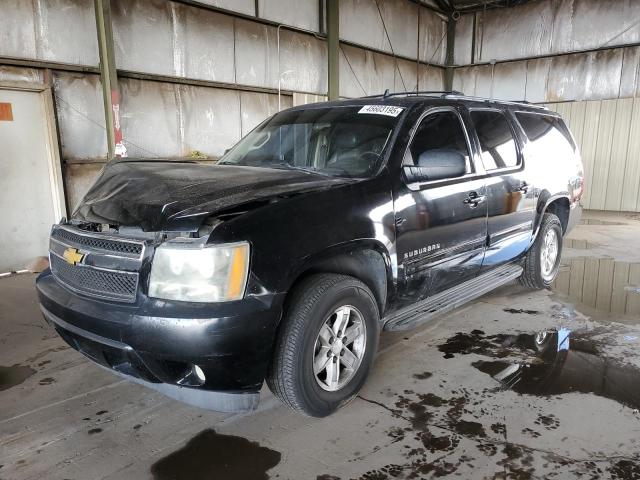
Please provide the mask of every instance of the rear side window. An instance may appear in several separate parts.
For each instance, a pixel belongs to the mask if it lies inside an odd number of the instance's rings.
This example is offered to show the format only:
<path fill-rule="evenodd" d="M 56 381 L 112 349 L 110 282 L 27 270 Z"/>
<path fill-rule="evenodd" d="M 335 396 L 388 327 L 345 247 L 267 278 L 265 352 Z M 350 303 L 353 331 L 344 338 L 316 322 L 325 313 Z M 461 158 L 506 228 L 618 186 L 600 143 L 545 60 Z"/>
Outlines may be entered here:
<path fill-rule="evenodd" d="M 560 118 L 541 114 L 517 112 L 516 117 L 523 129 L 529 141 L 534 144 L 538 148 L 545 146 L 551 152 L 562 153 L 568 155 L 572 154 L 575 149 L 575 145 L 571 136 L 565 124 Z"/>
<path fill-rule="evenodd" d="M 518 166 L 519 160 L 514 137 L 510 126 L 505 116 L 502 112 L 490 111 L 472 111 L 471 115 L 480 143 L 483 163 L 487 171 L 505 168 L 510 168 Z"/>
<path fill-rule="evenodd" d="M 424 153 L 428 152 L 432 153 L 431 158 L 436 158 L 438 153 L 443 154 L 453 154 L 458 155 L 464 158 L 466 166 L 466 173 L 472 173 L 469 150 L 461 121 L 455 112 L 450 111 L 442 111 L 427 115 L 421 122 L 413 138 L 409 151 L 410 155 L 405 156 L 404 164 L 411 166 L 420 166 L 424 167 L 429 166 L 420 164 L 420 156 Z"/>

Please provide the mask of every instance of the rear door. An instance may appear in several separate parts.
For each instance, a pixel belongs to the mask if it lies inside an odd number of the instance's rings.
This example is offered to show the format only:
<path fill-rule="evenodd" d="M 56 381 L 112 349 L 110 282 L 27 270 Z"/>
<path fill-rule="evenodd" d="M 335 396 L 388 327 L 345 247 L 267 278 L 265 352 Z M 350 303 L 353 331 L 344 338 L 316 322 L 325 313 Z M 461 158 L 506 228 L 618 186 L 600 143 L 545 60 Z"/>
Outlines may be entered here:
<path fill-rule="evenodd" d="M 476 276 L 481 266 L 486 238 L 486 224 L 487 206 L 484 180 L 474 161 L 469 137 L 463 120 L 466 112 L 463 108 L 445 107 L 429 110 L 418 122 L 405 155 L 403 168 L 418 166 L 418 156 L 427 151 L 455 151 L 466 158 L 466 172 L 454 178 L 446 178 L 434 181 L 410 182 L 402 173 L 394 188 L 394 202 L 398 260 L 401 279 L 405 278 L 399 289 L 399 305 L 415 302 Z"/>
<path fill-rule="evenodd" d="M 494 108 L 490 109 L 471 109 L 470 116 L 474 126 L 475 136 L 484 168 L 487 174 L 486 181 L 488 212 L 487 227 L 488 231 L 487 248 L 482 267 L 483 271 L 505 263 L 526 252 L 530 244 L 534 218 L 535 194 L 531 179 L 525 169 L 521 145 L 510 112 L 505 109 Z"/>

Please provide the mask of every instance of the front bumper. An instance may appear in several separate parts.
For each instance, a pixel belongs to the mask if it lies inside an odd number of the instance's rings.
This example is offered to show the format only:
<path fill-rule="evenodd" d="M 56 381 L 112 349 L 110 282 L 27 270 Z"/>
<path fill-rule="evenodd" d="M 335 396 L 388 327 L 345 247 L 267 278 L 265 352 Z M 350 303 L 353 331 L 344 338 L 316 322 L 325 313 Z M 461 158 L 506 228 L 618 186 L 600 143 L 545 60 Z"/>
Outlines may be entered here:
<path fill-rule="evenodd" d="M 47 269 L 38 278 L 36 283 L 40 304 L 46 319 L 69 345 L 102 366 L 177 399 L 204 408 L 223 411 L 237 411 L 255 408 L 271 355 L 276 328 L 281 312 L 283 295 L 268 294 L 247 298 L 241 301 L 214 305 L 164 301 L 143 296 L 133 305 L 88 298 L 73 292 L 59 284 Z M 193 372 L 196 364 L 204 374 L 204 380 Z"/>

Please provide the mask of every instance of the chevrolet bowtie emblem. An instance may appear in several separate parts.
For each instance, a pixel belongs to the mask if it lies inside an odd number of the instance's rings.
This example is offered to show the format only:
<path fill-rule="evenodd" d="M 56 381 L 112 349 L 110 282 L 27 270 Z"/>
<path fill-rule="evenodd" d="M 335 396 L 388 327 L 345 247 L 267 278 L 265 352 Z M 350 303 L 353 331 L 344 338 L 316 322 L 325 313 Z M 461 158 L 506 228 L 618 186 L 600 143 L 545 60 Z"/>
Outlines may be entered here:
<path fill-rule="evenodd" d="M 85 255 L 81 253 L 75 248 L 68 248 L 63 252 L 63 257 L 69 264 L 74 265 L 81 263 Z"/>

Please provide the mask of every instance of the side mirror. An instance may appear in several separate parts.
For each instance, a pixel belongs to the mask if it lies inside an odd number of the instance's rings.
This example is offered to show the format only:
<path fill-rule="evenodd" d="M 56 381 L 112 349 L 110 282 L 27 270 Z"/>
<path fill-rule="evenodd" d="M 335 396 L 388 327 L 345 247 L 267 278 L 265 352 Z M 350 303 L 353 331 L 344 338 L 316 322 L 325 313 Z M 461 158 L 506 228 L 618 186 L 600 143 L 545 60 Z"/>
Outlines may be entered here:
<path fill-rule="evenodd" d="M 453 149 L 436 149 L 423 152 L 418 158 L 418 166 L 404 166 L 404 172 L 408 182 L 419 182 L 430 181 L 454 178 L 463 176 L 466 172 L 466 160 L 463 154 Z"/>

